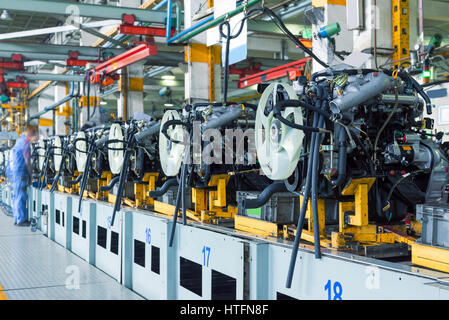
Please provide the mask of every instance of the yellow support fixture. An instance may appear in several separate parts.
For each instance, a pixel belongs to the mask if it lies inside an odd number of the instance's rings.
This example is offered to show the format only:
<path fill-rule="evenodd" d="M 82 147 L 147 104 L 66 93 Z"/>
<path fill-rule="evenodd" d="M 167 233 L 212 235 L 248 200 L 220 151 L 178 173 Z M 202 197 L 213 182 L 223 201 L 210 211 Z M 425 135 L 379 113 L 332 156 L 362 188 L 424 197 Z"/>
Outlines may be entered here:
<path fill-rule="evenodd" d="M 333 232 L 331 236 L 332 242 L 332 247 L 339 249 L 345 249 L 347 241 L 354 241 L 364 243 L 395 243 L 395 233 L 384 232 L 383 228 L 379 228 L 375 225 L 370 225 L 368 218 L 368 193 L 375 181 L 375 178 L 363 178 L 361 179 L 353 179 L 349 185 L 342 191 L 342 195 L 347 196 L 354 196 L 354 201 L 343 202 L 339 202 L 339 232 Z M 348 212 L 352 214 L 347 215 Z"/>
<path fill-rule="evenodd" d="M 165 203 L 158 201 L 154 201 L 154 210 L 155 212 L 171 216 L 173 216 L 175 208 L 175 206 Z M 190 210 L 186 210 L 186 216 L 191 219 L 200 222 L 209 222 L 209 218 L 206 214 L 206 216 L 201 215 L 201 216 L 198 215 L 194 212 Z M 178 217 L 182 216 L 182 212 L 180 209 L 178 212 Z"/>
<path fill-rule="evenodd" d="M 277 224 L 257 219 L 238 215 L 236 215 L 234 219 L 235 227 L 236 231 L 237 230 L 243 231 L 262 236 L 278 237 L 281 233 L 278 228 Z"/>
<path fill-rule="evenodd" d="M 319 224 L 320 234 L 323 235 L 325 231 L 325 200 L 323 199 L 318 199 L 318 218 Z M 311 199 L 309 199 L 305 216 L 306 219 L 308 219 L 308 230 L 312 231 L 313 233 L 313 223 L 312 204 Z M 303 196 L 300 196 L 300 204 L 302 204 L 303 200 Z"/>
<path fill-rule="evenodd" d="M 409 0 L 392 0 L 392 28 L 393 54 L 393 61 L 395 61 L 406 58 L 410 56 L 409 47 L 410 49 L 409 24 Z M 397 68 L 400 64 L 408 60 L 404 60 L 393 64 Z"/>
<path fill-rule="evenodd" d="M 200 213 L 207 210 L 207 191 L 203 189 L 192 188 L 192 201 L 195 205 L 195 212 L 198 214 L 202 214 Z"/>
<path fill-rule="evenodd" d="M 418 265 L 445 272 L 449 272 L 449 250 L 444 248 L 436 247 L 415 242 L 411 245 L 412 249 L 412 264 Z"/>
<path fill-rule="evenodd" d="M 211 180 L 208 185 L 210 187 L 217 187 L 217 191 L 209 191 L 209 215 L 218 218 L 233 218 L 237 212 L 237 207 L 227 206 L 226 197 L 226 186 L 229 181 L 230 176 L 226 174 L 223 175 L 216 175 L 212 176 Z"/>
<path fill-rule="evenodd" d="M 361 179 L 353 179 L 349 185 L 342 191 L 342 195 L 347 196 L 353 195 L 355 197 L 354 206 L 354 215 L 349 215 L 348 217 L 349 219 L 347 224 L 360 227 L 368 225 L 368 192 L 374 183 L 376 178 L 363 178 Z M 340 215 L 343 215 L 343 217 L 339 217 L 341 222 L 344 218 L 345 211 L 340 211 Z"/>
<path fill-rule="evenodd" d="M 141 180 L 148 183 L 136 183 L 134 184 L 134 188 L 136 203 L 136 207 L 140 207 L 144 205 L 153 205 L 154 201 L 154 199 L 149 197 L 149 192 L 152 191 L 156 190 L 156 182 L 159 176 L 159 173 L 145 173 L 144 178 Z"/>
<path fill-rule="evenodd" d="M 283 228 L 283 235 L 284 239 L 288 239 L 291 237 L 295 237 L 296 235 L 296 226 L 292 225 L 284 225 Z M 313 231 L 303 230 L 302 229 L 301 235 L 301 239 L 309 242 L 314 243 L 314 236 Z M 328 239 L 324 234 L 320 234 L 320 245 L 324 247 L 331 247 L 331 240 Z"/>

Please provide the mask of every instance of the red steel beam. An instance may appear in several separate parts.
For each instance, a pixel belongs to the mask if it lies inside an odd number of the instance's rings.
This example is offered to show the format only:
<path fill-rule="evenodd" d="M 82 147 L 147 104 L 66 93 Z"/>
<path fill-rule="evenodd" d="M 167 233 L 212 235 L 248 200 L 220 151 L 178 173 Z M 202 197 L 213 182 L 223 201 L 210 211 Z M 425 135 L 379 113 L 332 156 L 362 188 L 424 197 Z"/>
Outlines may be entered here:
<path fill-rule="evenodd" d="M 105 74 L 109 74 L 146 58 L 153 55 L 157 55 L 157 46 L 152 44 L 144 43 L 146 44 L 141 44 L 121 54 L 106 61 L 99 65 L 94 68 L 95 72 L 95 76 L 91 78 L 91 82 L 96 83 L 100 81 L 100 75 Z"/>
<path fill-rule="evenodd" d="M 19 70 L 23 70 L 24 68 L 24 63 L 22 62 L 0 62 L 0 68 L 9 69 Z"/>
<path fill-rule="evenodd" d="M 81 60 L 73 58 L 70 58 L 66 60 L 66 65 L 69 66 L 76 66 L 83 67 L 87 65 L 89 63 L 98 63 L 98 61 L 92 60 Z"/>
<path fill-rule="evenodd" d="M 158 37 L 166 37 L 166 29 L 164 28 L 153 27 L 137 26 L 122 24 L 120 27 L 119 32 L 120 34 L 135 35 L 157 36 Z M 170 37 L 174 35 L 177 29 L 173 28 L 172 27 Z"/>
<path fill-rule="evenodd" d="M 11 88 L 27 88 L 27 83 L 21 82 L 7 82 L 6 85 Z"/>
<path fill-rule="evenodd" d="M 291 76 L 291 71 L 303 71 L 307 63 L 310 58 L 306 58 L 281 66 L 277 67 L 248 76 L 243 78 L 238 81 L 237 88 L 245 88 L 257 84 L 264 82 Z"/>

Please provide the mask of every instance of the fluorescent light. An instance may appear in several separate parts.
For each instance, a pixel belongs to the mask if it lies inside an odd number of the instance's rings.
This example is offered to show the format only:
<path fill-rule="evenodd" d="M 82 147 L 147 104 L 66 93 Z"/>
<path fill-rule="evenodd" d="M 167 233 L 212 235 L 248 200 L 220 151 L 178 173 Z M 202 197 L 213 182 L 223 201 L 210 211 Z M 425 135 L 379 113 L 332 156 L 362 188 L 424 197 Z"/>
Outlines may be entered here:
<path fill-rule="evenodd" d="M 102 101 L 101 100 L 100 105 L 107 105 L 107 102 L 106 101 Z"/>
<path fill-rule="evenodd" d="M 170 103 L 165 103 L 164 106 L 167 107 L 172 107 L 175 105 Z"/>
<path fill-rule="evenodd" d="M 42 65 L 46 64 L 46 62 L 34 60 L 35 61 L 28 61 L 24 62 L 24 66 L 26 67 L 29 66 L 35 66 Z"/>
<path fill-rule="evenodd" d="M 162 80 L 161 83 L 163 86 L 172 87 L 177 85 L 177 81 L 173 80 Z"/>
<path fill-rule="evenodd" d="M 177 78 L 173 75 L 163 75 L 161 78 L 164 80 L 174 80 Z"/>

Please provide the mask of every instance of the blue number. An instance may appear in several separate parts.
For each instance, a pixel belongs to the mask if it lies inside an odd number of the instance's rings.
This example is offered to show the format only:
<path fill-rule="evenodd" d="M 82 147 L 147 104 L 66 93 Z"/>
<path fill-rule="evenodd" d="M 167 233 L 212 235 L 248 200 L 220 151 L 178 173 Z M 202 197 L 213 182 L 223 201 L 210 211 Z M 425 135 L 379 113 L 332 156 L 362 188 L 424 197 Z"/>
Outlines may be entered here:
<path fill-rule="evenodd" d="M 147 227 L 145 231 L 146 235 L 146 242 L 149 244 L 151 244 L 151 230 L 148 226 L 148 229 Z"/>
<path fill-rule="evenodd" d="M 324 289 L 328 291 L 328 300 L 331 300 L 331 280 L 328 280 L 328 281 L 325 286 Z"/>
<path fill-rule="evenodd" d="M 325 291 L 328 291 L 328 300 L 338 300 L 342 300 L 342 293 L 343 291 L 341 283 L 337 281 L 335 283 L 334 281 L 333 290 L 334 295 L 333 299 L 332 299 L 331 280 L 328 280 L 324 288 Z"/>
<path fill-rule="evenodd" d="M 108 216 L 107 221 L 108 229 L 111 229 L 112 216 Z"/>
<path fill-rule="evenodd" d="M 203 256 L 203 265 L 207 267 L 209 266 L 209 261 L 211 249 L 210 247 L 203 246 L 202 252 Z M 206 255 L 207 253 L 207 257 L 206 259 Z"/>
<path fill-rule="evenodd" d="M 333 287 L 334 293 L 334 299 L 332 300 L 342 300 L 342 290 L 343 292 L 342 286 L 340 282 L 335 282 Z M 337 291 L 338 288 L 338 293 Z"/>

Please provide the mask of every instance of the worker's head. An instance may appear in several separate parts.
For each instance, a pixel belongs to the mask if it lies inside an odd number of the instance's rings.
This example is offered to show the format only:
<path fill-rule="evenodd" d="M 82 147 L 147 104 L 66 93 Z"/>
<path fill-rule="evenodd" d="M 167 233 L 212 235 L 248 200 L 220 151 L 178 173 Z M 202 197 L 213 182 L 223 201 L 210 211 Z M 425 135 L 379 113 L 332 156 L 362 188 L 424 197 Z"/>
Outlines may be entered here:
<path fill-rule="evenodd" d="M 24 134 L 27 138 L 32 139 L 38 138 L 36 136 L 36 131 L 34 127 L 30 126 L 26 126 L 24 130 Z"/>

